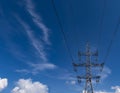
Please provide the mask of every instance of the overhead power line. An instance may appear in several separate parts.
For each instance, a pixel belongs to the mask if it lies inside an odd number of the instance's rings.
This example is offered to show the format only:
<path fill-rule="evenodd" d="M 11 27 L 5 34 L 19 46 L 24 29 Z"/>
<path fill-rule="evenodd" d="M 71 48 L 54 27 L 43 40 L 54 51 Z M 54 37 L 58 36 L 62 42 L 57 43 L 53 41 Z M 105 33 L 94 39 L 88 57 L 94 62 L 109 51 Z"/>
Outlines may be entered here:
<path fill-rule="evenodd" d="M 113 44 L 113 42 L 118 31 L 118 30 L 120 23 L 120 16 L 119 19 L 115 29 L 111 38 L 111 40 L 109 46 L 108 46 L 106 54 L 104 60 L 103 59 L 104 64 L 101 70 L 101 74 L 102 73 L 105 65 L 107 61 L 107 59 L 110 53 L 111 48 Z"/>
<path fill-rule="evenodd" d="M 70 13 L 71 17 L 73 17 L 75 21 L 74 22 L 76 21 L 75 8 L 74 10 L 73 2 L 72 1 L 74 0 L 69 0 L 69 6 L 70 10 L 69 8 L 71 15 Z M 78 38 L 79 33 L 78 35 L 77 30 L 77 29 L 76 25 L 72 25 L 74 26 L 74 34 L 77 35 L 73 38 L 76 40 L 76 44 L 77 46 L 79 42 L 80 42 Z M 73 21 L 72 23 L 74 24 Z M 71 19 L 72 21 L 72 18 Z M 70 27 L 71 27 L 71 26 L 70 25 Z M 78 45 L 78 47 L 79 47 L 79 46 Z"/>
<path fill-rule="evenodd" d="M 69 54 L 72 61 L 74 61 L 73 58 L 72 54 L 71 53 L 70 49 L 67 43 L 67 39 L 65 35 L 63 27 L 58 13 L 56 8 L 54 0 L 51 0 L 54 11 L 58 21 L 58 25 L 59 23 L 61 33 L 62 33 L 65 44 L 67 50 Z"/>
<path fill-rule="evenodd" d="M 109 46 L 108 46 L 106 54 L 103 62 L 106 62 L 110 52 L 113 42 L 118 31 L 118 30 L 120 23 L 120 17 L 118 21 L 118 22 L 112 36 L 111 39 Z"/>
<path fill-rule="evenodd" d="M 107 5 L 107 0 L 103 0 L 103 8 L 102 13 L 100 19 L 100 29 L 98 35 L 99 33 L 98 40 L 98 46 L 100 46 L 101 42 L 101 36 L 103 35 L 101 35 L 103 31 L 103 26 L 104 20 L 105 12 Z"/>

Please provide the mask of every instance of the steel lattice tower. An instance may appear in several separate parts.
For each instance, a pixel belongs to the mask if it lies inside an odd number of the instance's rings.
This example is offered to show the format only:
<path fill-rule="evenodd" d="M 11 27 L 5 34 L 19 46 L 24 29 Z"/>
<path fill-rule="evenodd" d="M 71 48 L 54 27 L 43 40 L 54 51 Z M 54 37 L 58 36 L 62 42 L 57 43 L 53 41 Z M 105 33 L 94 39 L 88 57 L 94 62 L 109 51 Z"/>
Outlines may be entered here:
<path fill-rule="evenodd" d="M 92 69 L 92 68 L 97 67 L 98 69 L 98 67 L 102 68 L 104 64 L 104 63 L 99 64 L 101 63 L 97 63 L 98 59 L 97 61 L 98 55 L 98 51 L 92 52 L 91 51 L 89 43 L 87 43 L 86 48 L 86 52 L 82 53 L 79 51 L 78 52 L 78 56 L 80 60 L 82 56 L 85 56 L 85 62 L 82 62 L 81 64 L 81 62 L 77 64 L 78 63 L 73 63 L 74 69 L 76 71 L 77 71 L 77 67 L 85 67 L 85 73 L 86 71 L 85 75 L 81 76 L 82 75 L 78 75 L 77 77 L 79 84 L 83 78 L 85 81 L 85 86 L 84 93 L 94 93 L 92 82 L 93 78 L 94 80 L 95 78 L 96 82 L 99 82 L 100 76 L 94 75 L 93 76 Z M 93 56 L 94 58 L 95 56 L 95 61 L 91 60 Z"/>

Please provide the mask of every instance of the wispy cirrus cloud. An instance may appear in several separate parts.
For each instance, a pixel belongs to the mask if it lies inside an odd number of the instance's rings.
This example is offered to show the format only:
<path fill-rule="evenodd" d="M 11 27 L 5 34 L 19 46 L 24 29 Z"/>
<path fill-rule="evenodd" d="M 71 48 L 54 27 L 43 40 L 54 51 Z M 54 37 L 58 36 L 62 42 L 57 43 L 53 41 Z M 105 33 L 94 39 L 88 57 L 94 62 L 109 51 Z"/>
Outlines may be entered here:
<path fill-rule="evenodd" d="M 32 71 L 30 71 L 26 69 L 18 69 L 15 71 L 19 73 L 23 73 L 27 74 L 31 72 Z"/>
<path fill-rule="evenodd" d="M 36 51 L 36 53 L 34 53 L 39 55 L 39 59 L 40 57 L 42 59 L 42 63 L 28 63 L 29 66 L 33 68 L 31 72 L 32 73 L 34 74 L 39 72 L 40 71 L 48 69 L 55 69 L 56 67 L 57 66 L 51 63 L 48 63 L 47 55 L 44 48 L 45 48 L 44 44 L 34 36 L 34 34 L 32 30 L 26 23 L 21 20 L 22 19 L 17 18 L 20 23 L 24 28 L 29 39 L 32 45 Z M 20 69 L 22 70 L 15 70 L 18 72 L 22 72 L 31 73 L 29 71 L 25 69 Z"/>
<path fill-rule="evenodd" d="M 49 37 L 49 31 L 48 27 L 44 24 L 43 25 L 42 18 L 35 12 L 35 8 L 33 7 L 35 7 L 32 1 L 33 0 L 26 0 L 26 4 L 25 5 L 28 12 L 32 17 L 33 22 L 39 27 L 39 30 L 40 28 L 43 32 L 43 36 L 44 34 L 43 39 L 44 40 L 46 44 L 50 44 Z"/>
<path fill-rule="evenodd" d="M 19 19 L 19 21 L 24 28 L 30 41 L 31 42 L 33 47 L 35 48 L 37 53 L 35 54 L 39 54 L 39 57 L 45 62 L 47 62 L 47 59 L 46 52 L 45 52 L 43 44 L 40 40 L 36 39 L 33 33 L 33 32 L 29 26 Z"/>
<path fill-rule="evenodd" d="M 17 69 L 16 72 L 21 73 L 29 74 L 30 73 L 34 75 L 35 75 L 42 71 L 47 70 L 53 70 L 57 68 L 57 66 L 51 63 L 28 63 L 28 65 L 32 68 L 30 69 Z"/>
<path fill-rule="evenodd" d="M 51 63 L 39 63 L 35 64 L 33 63 L 29 63 L 29 67 L 30 66 L 33 68 L 32 73 L 32 74 L 36 74 L 40 71 L 48 70 L 52 70 L 56 68 L 57 68 L 57 66 Z"/>
<path fill-rule="evenodd" d="M 29 73 L 36 74 L 40 71 L 46 70 L 55 69 L 57 66 L 51 63 L 48 63 L 47 52 L 46 54 L 45 47 L 44 42 L 43 42 L 39 39 L 36 38 L 33 32 L 34 32 L 31 27 L 27 24 L 17 16 L 16 17 L 19 22 L 23 27 L 25 31 L 27 36 L 28 36 L 28 40 L 29 39 L 31 44 L 36 51 L 35 50 L 35 54 L 38 54 L 36 56 L 40 57 L 38 58 L 42 60 L 41 62 L 33 63 L 34 62 L 29 62 L 26 64 L 30 65 L 28 66 L 32 68 L 32 70 L 24 69 L 20 69 L 16 70 L 16 72 L 25 73 Z"/>

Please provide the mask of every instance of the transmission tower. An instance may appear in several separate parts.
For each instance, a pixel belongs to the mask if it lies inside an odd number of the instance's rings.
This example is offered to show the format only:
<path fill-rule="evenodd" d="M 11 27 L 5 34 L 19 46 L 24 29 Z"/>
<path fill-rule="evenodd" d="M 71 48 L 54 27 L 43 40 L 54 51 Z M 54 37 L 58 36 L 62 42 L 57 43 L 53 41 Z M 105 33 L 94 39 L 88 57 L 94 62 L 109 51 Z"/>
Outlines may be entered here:
<path fill-rule="evenodd" d="M 98 75 L 93 75 L 93 73 L 92 68 L 96 68 L 94 67 L 99 68 L 100 67 L 101 69 L 104 65 L 104 63 L 100 63 L 96 62 L 98 61 L 98 50 L 97 50 L 94 52 L 91 51 L 89 43 L 87 43 L 86 48 L 86 52 L 82 52 L 78 51 L 78 55 L 80 63 L 75 63 L 73 62 L 74 69 L 77 73 L 78 70 L 76 69 L 79 67 L 85 67 L 85 75 L 79 75 L 77 76 L 78 82 L 79 84 L 83 78 L 85 81 L 85 86 L 84 93 L 94 93 L 94 91 L 92 81 L 93 79 L 97 81 L 95 82 L 99 82 L 100 76 Z M 81 62 L 81 57 L 84 56 L 85 57 L 85 61 L 83 62 Z M 94 58 L 94 62 L 93 59 L 92 58 Z"/>

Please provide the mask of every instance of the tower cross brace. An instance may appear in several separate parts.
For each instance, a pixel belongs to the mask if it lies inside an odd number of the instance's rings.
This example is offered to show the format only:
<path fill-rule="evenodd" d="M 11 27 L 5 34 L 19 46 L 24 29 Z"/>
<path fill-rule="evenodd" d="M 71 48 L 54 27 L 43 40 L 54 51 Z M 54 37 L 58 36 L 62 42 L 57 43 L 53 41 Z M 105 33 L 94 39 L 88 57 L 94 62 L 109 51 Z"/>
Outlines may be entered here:
<path fill-rule="evenodd" d="M 92 81 L 92 79 L 96 79 L 96 82 L 99 82 L 100 76 L 94 76 L 92 73 L 92 68 L 95 67 L 101 67 L 102 68 L 104 64 L 104 63 L 99 64 L 101 63 L 91 62 L 91 57 L 94 57 L 92 56 L 96 57 L 96 61 L 97 61 L 98 53 L 98 51 L 94 52 L 95 53 L 91 52 L 90 48 L 89 43 L 87 43 L 86 48 L 86 52 L 84 53 L 78 52 L 78 55 L 81 61 L 81 56 L 85 56 L 85 60 L 86 58 L 85 62 L 81 63 L 76 64 L 78 63 L 73 63 L 73 65 L 75 69 L 73 70 L 77 71 L 77 69 L 75 68 L 80 67 L 85 67 L 85 70 L 86 72 L 84 76 L 79 76 L 81 75 L 77 76 L 77 77 L 79 84 L 81 81 L 81 79 L 85 79 L 85 84 L 84 93 L 94 93 Z"/>

